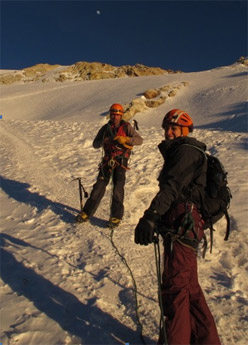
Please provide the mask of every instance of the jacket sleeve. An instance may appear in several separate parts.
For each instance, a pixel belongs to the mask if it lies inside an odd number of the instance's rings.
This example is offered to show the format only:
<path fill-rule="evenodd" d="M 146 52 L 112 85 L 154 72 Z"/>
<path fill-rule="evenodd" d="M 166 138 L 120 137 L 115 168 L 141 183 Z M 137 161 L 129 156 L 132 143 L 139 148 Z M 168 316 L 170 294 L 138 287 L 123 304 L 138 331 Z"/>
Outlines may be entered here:
<path fill-rule="evenodd" d="M 130 141 L 129 144 L 133 146 L 136 145 L 142 145 L 143 141 L 143 139 L 133 127 L 129 124 L 128 123 L 127 132 L 127 136 L 130 137 Z"/>
<path fill-rule="evenodd" d="M 93 147 L 96 149 L 100 148 L 101 147 L 102 147 L 105 134 L 106 126 L 105 124 L 103 127 L 101 127 L 96 136 L 94 140 L 93 141 Z"/>
<path fill-rule="evenodd" d="M 196 172 L 200 164 L 202 164 L 203 158 L 202 153 L 193 148 L 186 146 L 181 146 L 176 150 L 174 155 L 171 157 L 170 161 L 166 161 L 166 165 L 164 167 L 161 173 L 162 175 L 160 181 L 160 190 L 152 201 L 150 206 L 148 210 L 157 213 L 161 215 L 165 214 L 170 208 L 175 201 L 178 200 L 181 195 L 184 188 L 186 187 L 194 180 Z"/>

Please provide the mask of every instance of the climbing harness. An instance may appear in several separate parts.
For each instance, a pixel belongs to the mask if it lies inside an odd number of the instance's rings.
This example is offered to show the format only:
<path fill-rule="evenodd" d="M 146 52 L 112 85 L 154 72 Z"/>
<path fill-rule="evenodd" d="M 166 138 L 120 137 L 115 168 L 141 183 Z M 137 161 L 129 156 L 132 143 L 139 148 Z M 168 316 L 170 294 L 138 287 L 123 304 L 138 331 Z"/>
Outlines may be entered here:
<path fill-rule="evenodd" d="M 119 166 L 126 170 L 130 169 L 125 163 L 129 158 L 131 154 L 132 146 L 125 144 L 121 145 L 114 141 L 115 136 L 126 136 L 126 133 L 124 129 L 127 125 L 124 121 L 120 126 L 115 134 L 113 132 L 110 124 L 107 125 L 107 128 L 103 138 L 102 159 L 99 165 L 99 169 L 101 172 L 103 177 L 108 180 L 110 174 L 112 174 L 113 169 L 117 166 Z"/>
<path fill-rule="evenodd" d="M 112 156 L 107 162 L 108 167 L 112 170 L 113 169 L 117 166 L 119 166 L 126 170 L 129 170 L 130 168 L 120 163 L 115 159 Z"/>
<path fill-rule="evenodd" d="M 199 243 L 199 237 L 197 233 L 197 229 L 194 218 L 192 213 L 195 207 L 194 203 L 189 202 L 185 202 L 185 212 L 183 217 L 178 227 L 176 228 L 169 228 L 160 223 L 159 228 L 159 233 L 164 237 L 169 237 L 171 241 L 171 246 L 170 250 L 173 251 L 174 242 L 177 241 L 183 245 L 197 251 Z M 202 238 L 203 242 L 203 248 L 202 256 L 204 259 L 206 253 L 207 245 L 207 241 L 205 233 Z"/>

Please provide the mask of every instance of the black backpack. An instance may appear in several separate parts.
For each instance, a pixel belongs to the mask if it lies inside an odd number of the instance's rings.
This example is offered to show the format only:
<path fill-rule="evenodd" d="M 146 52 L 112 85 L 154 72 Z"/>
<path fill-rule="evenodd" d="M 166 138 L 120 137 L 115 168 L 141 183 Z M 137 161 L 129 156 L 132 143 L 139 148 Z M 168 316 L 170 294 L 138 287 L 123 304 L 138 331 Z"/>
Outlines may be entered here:
<path fill-rule="evenodd" d="M 215 223 L 225 215 L 227 222 L 227 227 L 226 234 L 224 240 L 228 240 L 229 235 L 230 231 L 230 218 L 228 212 L 228 210 L 232 196 L 230 190 L 230 188 L 226 185 L 228 184 L 227 177 L 227 173 L 223 165 L 218 158 L 212 155 L 206 154 L 207 158 L 207 179 L 206 192 L 204 200 L 204 204 L 202 212 L 205 219 L 206 224 L 206 228 L 212 228 Z"/>
<path fill-rule="evenodd" d="M 224 216 L 226 217 L 227 225 L 226 230 L 226 234 L 224 240 L 228 240 L 229 235 L 230 231 L 230 218 L 228 212 L 229 205 L 232 197 L 230 189 L 227 185 L 228 184 L 227 177 L 227 173 L 223 165 L 218 158 L 204 151 L 198 147 L 190 144 L 185 144 L 192 146 L 203 153 L 207 160 L 207 173 L 206 190 L 202 197 L 202 203 L 201 212 L 203 219 L 205 223 L 204 229 L 210 228 L 211 232 L 211 243 L 214 229 L 213 225 Z"/>

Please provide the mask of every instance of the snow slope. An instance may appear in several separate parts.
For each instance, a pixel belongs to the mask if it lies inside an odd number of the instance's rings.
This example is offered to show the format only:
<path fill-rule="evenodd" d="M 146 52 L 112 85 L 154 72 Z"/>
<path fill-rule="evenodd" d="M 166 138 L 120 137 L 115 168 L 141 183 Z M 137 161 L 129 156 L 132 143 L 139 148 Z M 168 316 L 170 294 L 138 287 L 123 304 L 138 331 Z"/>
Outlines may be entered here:
<path fill-rule="evenodd" d="M 228 178 L 233 197 L 230 211 L 232 231 L 228 242 L 223 241 L 226 223 L 221 219 L 216 227 L 213 254 L 208 252 L 204 260 L 199 254 L 199 278 L 210 308 L 213 313 L 223 345 L 245 345 L 248 340 L 247 314 L 248 269 L 247 212 L 248 204 L 247 159 L 247 67 L 237 64 L 203 72 L 175 74 L 159 76 L 78 82 L 21 84 L 1 87 L 0 133 L 1 143 L 1 273 L 0 342 L 11 345 L 118 344 L 140 344 L 141 323 L 146 344 L 156 344 L 158 332 L 159 312 L 157 297 L 157 281 L 153 245 L 146 247 L 134 245 L 133 234 L 135 226 L 157 191 L 157 177 L 163 161 L 156 147 L 162 139 L 161 121 L 165 113 L 172 108 L 180 108 L 190 112 L 195 122 L 194 136 L 207 144 L 209 150 L 220 158 L 228 172 Z M 92 141 L 97 131 L 107 120 L 105 116 L 110 105 L 115 102 L 126 103 L 141 95 L 147 89 L 188 81 L 188 86 L 180 90 L 175 97 L 169 98 L 161 106 L 136 115 L 144 142 L 141 147 L 135 147 L 127 174 L 125 206 L 125 214 L 122 225 L 112 232 L 104 227 L 109 215 L 111 184 L 99 208 L 89 224 L 74 224 L 74 216 L 79 210 L 78 185 L 74 178 L 81 177 L 85 188 L 89 193 L 97 175 L 97 168 L 102 152 L 92 148 Z M 136 297 L 138 304 L 138 319 L 136 307 Z"/>

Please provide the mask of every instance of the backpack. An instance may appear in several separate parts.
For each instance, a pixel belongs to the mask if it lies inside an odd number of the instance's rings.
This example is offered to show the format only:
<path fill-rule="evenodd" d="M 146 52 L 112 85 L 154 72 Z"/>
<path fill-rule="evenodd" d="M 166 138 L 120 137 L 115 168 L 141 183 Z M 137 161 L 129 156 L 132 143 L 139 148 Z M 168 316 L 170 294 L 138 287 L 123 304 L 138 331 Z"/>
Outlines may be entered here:
<path fill-rule="evenodd" d="M 227 173 L 223 165 L 218 158 L 207 153 L 207 175 L 206 194 L 204 200 L 204 204 L 203 211 L 206 224 L 206 228 L 210 228 L 220 219 L 225 216 L 227 221 L 227 225 L 226 234 L 224 240 L 228 240 L 229 235 L 230 231 L 230 218 L 228 212 L 229 205 L 232 197 L 230 189 L 227 185 L 228 184 L 227 177 Z"/>
<path fill-rule="evenodd" d="M 227 185 L 228 184 L 227 177 L 227 173 L 223 165 L 218 158 L 204 151 L 198 147 L 190 144 L 184 144 L 192 146 L 203 153 L 207 160 L 206 192 L 202 194 L 202 201 L 201 212 L 203 219 L 205 223 L 204 230 L 208 228 L 211 230 L 211 243 L 214 229 L 213 225 L 224 216 L 226 217 L 227 224 L 225 237 L 224 240 L 228 240 L 229 235 L 230 231 L 230 218 L 228 212 L 229 205 L 232 197 L 230 189 Z"/>

